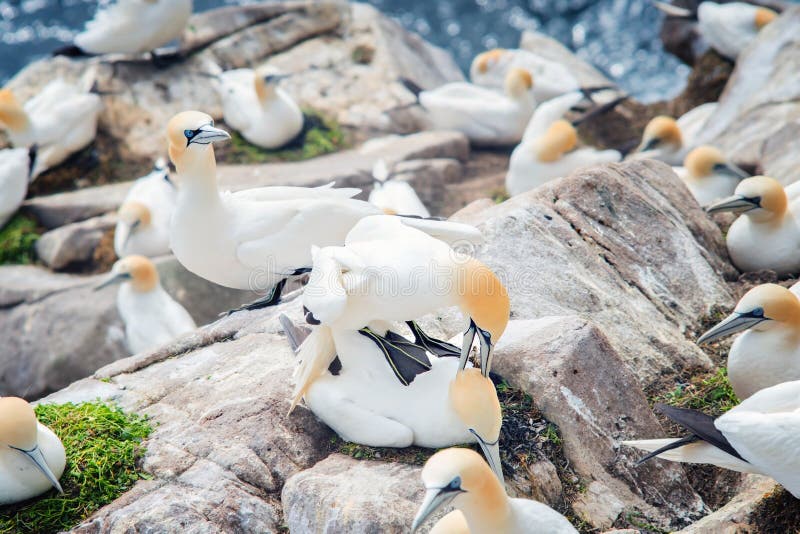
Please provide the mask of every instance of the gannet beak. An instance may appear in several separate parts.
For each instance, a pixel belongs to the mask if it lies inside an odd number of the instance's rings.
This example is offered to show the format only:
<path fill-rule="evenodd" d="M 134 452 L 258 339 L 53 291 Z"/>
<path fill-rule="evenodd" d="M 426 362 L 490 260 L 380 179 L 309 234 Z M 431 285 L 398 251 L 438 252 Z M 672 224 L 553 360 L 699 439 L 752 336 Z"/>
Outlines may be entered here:
<path fill-rule="evenodd" d="M 476 439 L 484 455 L 492 470 L 501 482 L 504 483 L 504 478 L 500 456 L 499 443 L 499 439 L 492 442 L 488 442 L 481 437 L 476 430 L 470 428 L 469 431 Z"/>
<path fill-rule="evenodd" d="M 196 130 L 194 136 L 189 140 L 188 144 L 199 144 L 206 145 L 218 141 L 227 140 L 231 138 L 230 134 L 223 130 L 214 127 L 210 124 L 203 126 Z"/>
<path fill-rule="evenodd" d="M 717 173 L 727 175 L 735 178 L 744 179 L 749 177 L 750 175 L 736 165 L 728 163 L 718 163 L 713 166 L 713 171 Z"/>
<path fill-rule="evenodd" d="M 660 142 L 660 139 L 656 138 L 653 138 L 645 143 L 644 142 L 637 147 L 636 152 L 646 152 L 655 149 Z"/>
<path fill-rule="evenodd" d="M 141 222 L 137 220 L 132 224 L 123 223 L 119 225 L 120 232 L 122 236 L 122 246 L 123 250 L 126 247 L 129 240 L 134 231 L 137 229 Z"/>
<path fill-rule="evenodd" d="M 279 81 L 290 77 L 292 75 L 286 74 L 271 74 L 264 76 L 264 81 L 269 84 L 273 84 L 279 82 Z"/>
<path fill-rule="evenodd" d="M 711 329 L 705 333 L 697 340 L 697 344 L 701 344 L 713 341 L 740 331 L 746 330 L 762 322 L 771 320 L 763 316 L 763 311 L 760 307 L 757 312 L 753 311 L 743 313 L 735 312 Z"/>
<path fill-rule="evenodd" d="M 98 291 L 104 288 L 115 284 L 120 283 L 131 278 L 130 274 L 126 273 L 113 273 L 102 282 L 93 288 L 94 291 Z"/>
<path fill-rule="evenodd" d="M 434 488 L 427 490 L 424 500 L 412 524 L 412 534 L 417 531 L 429 516 L 437 510 L 451 501 L 460 491 L 449 491 L 448 488 Z"/>
<path fill-rule="evenodd" d="M 727 212 L 740 213 L 744 213 L 760 207 L 761 197 L 754 197 L 750 198 L 739 195 L 734 195 L 710 205 L 704 209 L 708 213 Z"/>
<path fill-rule="evenodd" d="M 60 494 L 64 494 L 63 490 L 59 482 L 48 465 L 41 451 L 38 446 L 31 450 L 25 450 L 13 447 L 12 448 L 20 452 L 29 458 L 45 476 L 51 484 Z"/>
<path fill-rule="evenodd" d="M 464 370 L 466 366 L 469 355 L 477 330 L 477 326 L 471 318 L 470 323 L 468 328 L 464 334 L 459 364 L 459 370 Z"/>

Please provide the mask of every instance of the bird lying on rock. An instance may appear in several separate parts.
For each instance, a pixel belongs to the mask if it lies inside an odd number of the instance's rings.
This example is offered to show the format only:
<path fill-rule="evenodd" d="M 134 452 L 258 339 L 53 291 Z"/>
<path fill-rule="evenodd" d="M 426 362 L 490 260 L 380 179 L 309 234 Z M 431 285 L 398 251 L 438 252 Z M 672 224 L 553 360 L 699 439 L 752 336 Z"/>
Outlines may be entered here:
<path fill-rule="evenodd" d="M 48 428 L 38 422 L 32 406 L 24 400 L 16 397 L 1 397 L 0 402 L 0 505 L 6 505 L 26 500 L 44 493 L 52 488 L 63 494 L 59 480 L 65 468 L 66 462 L 66 454 L 60 439 Z"/>
<path fill-rule="evenodd" d="M 30 177 L 35 158 L 35 150 L 20 149 L 6 149 L 0 150 L 0 190 L 2 194 L 0 198 L 0 230 L 9 219 L 14 215 L 24 200 L 27 193 Z"/>
<path fill-rule="evenodd" d="M 635 159 L 656 159 L 673 166 L 680 166 L 689 152 L 697 145 L 697 138 L 705 124 L 716 109 L 718 104 L 714 102 L 701 105 L 689 111 L 676 120 L 671 117 L 662 115 L 654 118 L 648 123 L 644 131 L 642 140 L 636 151 L 628 157 Z"/>
<path fill-rule="evenodd" d="M 401 180 L 394 180 L 384 160 L 379 160 L 375 165 L 372 172 L 375 182 L 369 196 L 368 201 L 382 210 L 387 214 L 393 215 L 397 214 L 425 218 L 430 217 L 430 213 L 409 183 Z"/>
<path fill-rule="evenodd" d="M 716 201 L 732 195 L 741 180 L 750 177 L 747 173 L 732 163 L 717 148 L 707 145 L 701 145 L 688 153 L 684 161 L 683 167 L 674 167 L 673 169 L 682 180 L 695 198 L 700 206 L 706 206 Z"/>

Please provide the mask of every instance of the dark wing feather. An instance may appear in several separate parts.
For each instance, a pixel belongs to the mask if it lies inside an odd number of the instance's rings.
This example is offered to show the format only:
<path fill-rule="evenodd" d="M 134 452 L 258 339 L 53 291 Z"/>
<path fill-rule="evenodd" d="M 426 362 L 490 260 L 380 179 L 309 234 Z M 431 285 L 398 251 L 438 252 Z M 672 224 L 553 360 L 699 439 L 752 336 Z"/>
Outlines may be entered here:
<path fill-rule="evenodd" d="M 424 348 L 413 343 L 390 331 L 384 336 L 378 335 L 366 327 L 358 332 L 373 341 L 380 349 L 394 373 L 402 384 L 408 386 L 419 375 L 431 369 L 430 361 Z"/>
<path fill-rule="evenodd" d="M 423 347 L 429 352 L 439 357 L 455 357 L 460 358 L 461 353 L 461 349 L 449 343 L 429 336 L 413 321 L 408 321 L 407 324 L 411 330 L 415 338 L 415 343 Z"/>
<path fill-rule="evenodd" d="M 663 404 L 657 404 L 654 408 L 673 421 L 690 431 L 696 437 L 743 461 L 747 462 L 731 445 L 725 437 L 714 425 L 714 418 L 703 413 L 694 410 L 679 408 Z"/>

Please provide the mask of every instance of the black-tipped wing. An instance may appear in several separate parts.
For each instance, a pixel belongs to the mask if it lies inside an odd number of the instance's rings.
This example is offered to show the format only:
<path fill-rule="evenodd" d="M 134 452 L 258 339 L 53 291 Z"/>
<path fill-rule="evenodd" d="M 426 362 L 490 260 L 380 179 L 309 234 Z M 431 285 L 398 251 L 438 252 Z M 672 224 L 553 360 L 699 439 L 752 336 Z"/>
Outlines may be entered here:
<path fill-rule="evenodd" d="M 410 92 L 418 99 L 420 93 L 425 90 L 413 81 L 407 78 L 400 78 L 400 83 Z"/>
<path fill-rule="evenodd" d="M 460 357 L 461 349 L 449 343 L 429 336 L 413 321 L 408 321 L 407 324 L 415 338 L 415 344 L 423 347 L 429 352 L 439 357 Z"/>
<path fill-rule="evenodd" d="M 373 341 L 380 349 L 394 373 L 402 384 L 408 386 L 419 375 L 431 369 L 431 364 L 426 352 L 425 348 L 407 340 L 395 333 L 390 331 L 384 336 L 378 335 L 366 327 L 358 332 Z"/>
<path fill-rule="evenodd" d="M 747 461 L 734 449 L 725 437 L 714 425 L 714 418 L 703 413 L 694 410 L 679 408 L 663 404 L 657 404 L 654 408 L 673 421 L 690 431 L 694 436 L 743 461 Z"/>
<path fill-rule="evenodd" d="M 637 461 L 636 465 L 640 465 L 649 460 L 663 453 L 695 442 L 699 440 L 697 436 L 691 434 L 687 436 L 658 449 L 648 454 Z"/>
<path fill-rule="evenodd" d="M 294 324 L 289 317 L 282 313 L 279 317 L 279 321 L 286 335 L 292 350 L 296 353 L 300 346 L 311 333 L 311 329 L 303 326 L 299 326 Z"/>

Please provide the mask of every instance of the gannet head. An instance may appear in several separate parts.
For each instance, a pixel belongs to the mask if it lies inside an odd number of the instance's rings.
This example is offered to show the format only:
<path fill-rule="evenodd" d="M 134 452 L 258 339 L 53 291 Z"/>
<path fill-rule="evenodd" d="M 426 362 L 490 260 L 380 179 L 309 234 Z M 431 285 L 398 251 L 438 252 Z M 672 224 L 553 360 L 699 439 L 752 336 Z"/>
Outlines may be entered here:
<path fill-rule="evenodd" d="M 755 176 L 741 181 L 737 187 L 734 195 L 713 204 L 706 208 L 707 213 L 728 212 L 746 214 L 754 220 L 761 222 L 779 219 L 785 214 L 788 206 L 788 198 L 782 185 L 775 179 L 764 176 Z"/>
<path fill-rule="evenodd" d="M 99 290 L 105 287 L 116 284 L 126 282 L 130 284 L 134 291 L 142 293 L 151 291 L 157 287 L 159 282 L 159 278 L 157 270 L 152 262 L 147 257 L 136 255 L 132 255 L 119 260 L 113 265 L 111 272 L 104 282 L 95 287 L 95 290 Z"/>
<path fill-rule="evenodd" d="M 760 7 L 755 10 L 754 19 L 754 24 L 757 29 L 760 30 L 765 26 L 773 21 L 778 15 L 776 12 L 770 9 L 762 7 Z"/>
<path fill-rule="evenodd" d="M 721 174 L 733 177 L 738 179 L 747 178 L 747 174 L 737 167 L 729 163 L 720 150 L 708 145 L 703 145 L 694 149 L 688 153 L 684 161 L 684 166 L 692 178 L 699 179 L 705 178 L 715 175 Z"/>
<path fill-rule="evenodd" d="M 211 146 L 212 142 L 230 139 L 230 135 L 225 131 L 214 127 L 214 120 L 208 115 L 198 111 L 185 111 L 174 116 L 167 125 L 167 135 L 170 159 L 179 170 L 198 163 L 206 163 L 209 157 L 213 158 L 213 150 Z"/>
<path fill-rule="evenodd" d="M 470 70 L 471 77 L 474 78 L 479 75 L 485 74 L 497 65 L 502 58 L 507 55 L 508 51 L 500 48 L 496 48 L 477 55 L 472 62 Z"/>
<path fill-rule="evenodd" d="M 490 378 L 484 377 L 478 369 L 468 368 L 457 373 L 449 388 L 449 396 L 452 407 L 468 429 L 476 438 L 492 470 L 502 483 L 503 475 L 498 445 L 502 421 L 502 413 L 501 408 L 494 385 Z"/>
<path fill-rule="evenodd" d="M 549 163 L 557 161 L 566 153 L 574 149 L 577 144 L 578 138 L 575 128 L 566 120 L 561 119 L 554 122 L 542 136 L 533 143 L 537 158 L 539 162 Z"/>
<path fill-rule="evenodd" d="M 790 290 L 775 284 L 765 284 L 756 287 L 747 292 L 737 304 L 733 313 L 699 338 L 698 344 L 709 342 L 748 329 L 763 331 L 775 328 L 788 327 L 800 332 L 800 301 Z"/>
<path fill-rule="evenodd" d="M 118 211 L 118 224 L 116 230 L 120 235 L 116 238 L 121 245 L 121 249 L 125 247 L 132 234 L 138 230 L 149 227 L 151 223 L 151 213 L 148 207 L 139 202 L 134 201 L 130 201 L 123 204 Z"/>
<path fill-rule="evenodd" d="M 534 83 L 532 75 L 527 70 L 515 67 L 509 70 L 505 78 L 504 86 L 506 94 L 514 99 L 518 99 L 527 95 Z"/>
<path fill-rule="evenodd" d="M 0 401 L 0 448 L 8 448 L 26 456 L 42 473 L 56 490 L 63 494 L 63 490 L 57 478 L 48 465 L 38 445 L 38 422 L 32 406 L 24 400 L 16 397 L 2 397 Z"/>
<path fill-rule="evenodd" d="M 16 132 L 20 132 L 26 130 L 29 126 L 29 120 L 27 114 L 10 89 L 2 89 L 0 92 L 0 125 L 4 126 L 10 130 Z"/>
<path fill-rule="evenodd" d="M 641 144 L 636 151 L 643 152 L 656 149 L 666 148 L 670 150 L 677 150 L 681 148 L 683 142 L 681 132 L 676 120 L 671 117 L 665 116 L 657 116 L 650 121 L 645 128 Z"/>
<path fill-rule="evenodd" d="M 458 280 L 458 290 L 460 294 L 460 307 L 470 316 L 477 326 L 490 334 L 492 343 L 496 343 L 505 330 L 509 320 L 510 312 L 510 303 L 507 290 L 494 272 L 481 262 L 473 258 L 469 258 L 463 263 L 461 272 L 462 278 Z"/>
<path fill-rule="evenodd" d="M 305 309 L 306 319 L 310 324 L 332 324 L 344 314 L 347 304 L 347 292 L 344 286 L 343 276 L 343 267 L 335 258 L 337 251 L 344 252 L 343 247 L 328 247 L 320 248 L 312 245 L 312 268 L 308 282 L 302 296 L 303 305 Z"/>
<path fill-rule="evenodd" d="M 275 94 L 275 90 L 279 81 L 288 77 L 288 75 L 282 73 L 274 67 L 266 65 L 259 68 L 254 71 L 254 76 L 255 90 L 260 102 L 264 103 L 271 99 Z"/>

